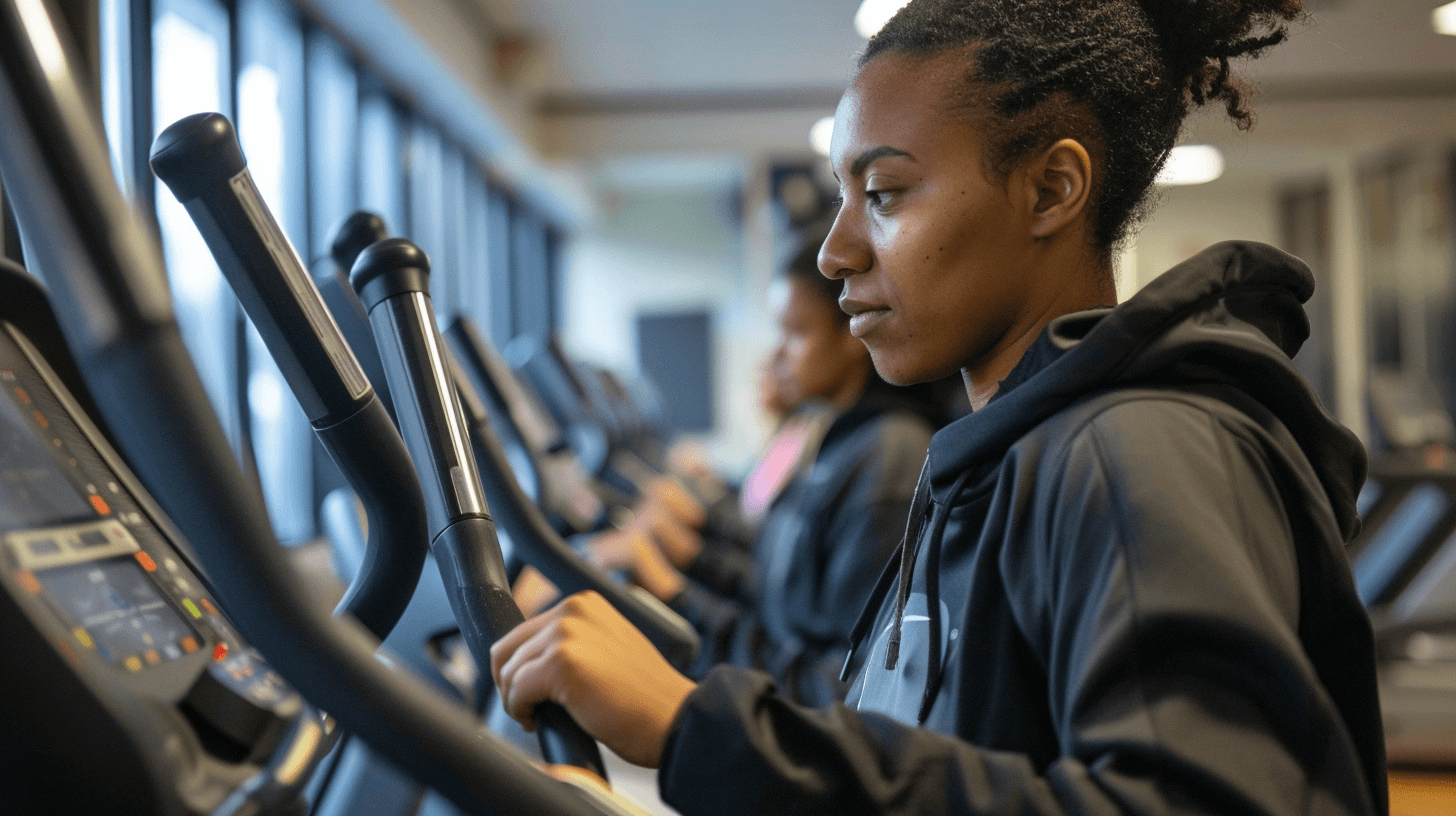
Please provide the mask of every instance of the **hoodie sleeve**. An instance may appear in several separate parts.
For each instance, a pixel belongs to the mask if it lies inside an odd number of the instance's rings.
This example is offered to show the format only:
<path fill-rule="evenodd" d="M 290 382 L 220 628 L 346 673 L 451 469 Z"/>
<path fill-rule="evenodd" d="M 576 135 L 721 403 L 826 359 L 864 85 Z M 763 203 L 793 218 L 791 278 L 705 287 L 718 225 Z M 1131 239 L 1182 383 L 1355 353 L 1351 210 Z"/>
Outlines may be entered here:
<path fill-rule="evenodd" d="M 1098 415 L 1056 451 L 1035 451 L 1004 469 L 991 517 L 1004 536 L 1003 579 L 1022 633 L 1047 667 L 1048 705 L 1062 755 L 1041 769 L 1024 755 L 977 747 L 960 739 L 838 706 L 809 711 L 782 701 L 766 678 L 722 669 L 710 675 L 686 703 L 668 743 L 661 779 L 664 799 L 687 815 L 771 812 L 858 814 L 1383 814 L 1386 803 L 1373 804 L 1353 741 L 1305 656 L 1299 640 L 1299 562 L 1275 464 L 1254 430 L 1206 409 L 1169 400 L 1124 403 Z"/>

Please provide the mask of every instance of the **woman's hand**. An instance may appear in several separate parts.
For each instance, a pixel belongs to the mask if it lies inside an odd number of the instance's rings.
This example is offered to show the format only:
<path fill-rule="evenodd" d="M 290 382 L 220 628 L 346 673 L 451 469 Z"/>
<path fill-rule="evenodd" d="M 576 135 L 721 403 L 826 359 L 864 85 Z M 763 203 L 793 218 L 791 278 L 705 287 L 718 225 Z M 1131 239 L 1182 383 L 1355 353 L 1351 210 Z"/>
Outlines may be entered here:
<path fill-rule="evenodd" d="M 605 531 L 594 536 L 589 542 L 587 552 L 588 560 L 599 569 L 605 572 L 621 569 L 631 569 L 633 565 L 634 551 L 638 545 L 637 540 L 643 538 L 645 534 L 631 527 Z"/>
<path fill-rule="evenodd" d="M 560 598 L 560 592 L 553 583 L 533 567 L 526 566 L 522 570 L 512 589 L 513 599 L 526 617 L 533 616 Z"/>
<path fill-rule="evenodd" d="M 701 529 L 706 522 L 707 516 L 706 509 L 674 478 L 660 477 L 652 480 L 643 490 L 643 503 L 656 507 L 692 529 Z"/>
<path fill-rule="evenodd" d="M 685 579 L 650 540 L 645 532 L 631 527 L 600 534 L 591 541 L 588 557 L 592 564 L 603 571 L 624 569 L 631 573 L 633 581 L 664 603 L 669 602 L 683 590 Z"/>
<path fill-rule="evenodd" d="M 703 550 L 703 540 L 696 531 L 686 526 L 668 514 L 660 512 L 645 512 L 637 515 L 633 526 L 644 531 L 659 550 L 677 570 L 686 570 Z"/>
<path fill-rule="evenodd" d="M 587 731 L 628 761 L 648 767 L 657 767 L 671 722 L 695 684 L 672 668 L 643 635 L 629 623 L 596 592 L 575 593 L 549 611 L 516 627 L 491 648 L 491 669 L 506 712 L 530 730 L 534 706 L 550 699 L 563 705 Z"/>
<path fill-rule="evenodd" d="M 685 578 L 657 546 L 644 535 L 635 535 L 630 540 L 632 547 L 630 568 L 634 582 L 664 603 L 669 603 L 683 591 L 685 584 Z"/>

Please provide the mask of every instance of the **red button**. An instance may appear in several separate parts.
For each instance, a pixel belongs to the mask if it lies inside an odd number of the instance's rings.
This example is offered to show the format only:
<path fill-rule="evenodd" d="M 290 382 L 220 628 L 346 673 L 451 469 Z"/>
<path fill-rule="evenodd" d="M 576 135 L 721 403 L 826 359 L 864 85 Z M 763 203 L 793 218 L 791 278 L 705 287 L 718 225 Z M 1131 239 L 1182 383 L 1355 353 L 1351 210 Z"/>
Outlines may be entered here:
<path fill-rule="evenodd" d="M 23 590 L 30 594 L 38 594 L 42 591 L 42 587 L 34 573 L 28 570 L 22 570 L 17 573 L 17 579 Z"/>
<path fill-rule="evenodd" d="M 228 647 L 226 643 L 220 642 L 216 645 L 214 652 L 214 661 L 220 661 L 224 659 L 228 653 Z"/>

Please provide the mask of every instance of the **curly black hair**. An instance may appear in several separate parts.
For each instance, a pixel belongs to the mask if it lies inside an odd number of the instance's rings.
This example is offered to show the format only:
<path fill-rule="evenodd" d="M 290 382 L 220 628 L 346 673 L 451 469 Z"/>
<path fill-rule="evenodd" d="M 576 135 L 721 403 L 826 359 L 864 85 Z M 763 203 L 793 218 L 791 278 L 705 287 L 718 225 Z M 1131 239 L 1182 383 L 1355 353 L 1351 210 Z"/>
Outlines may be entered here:
<path fill-rule="evenodd" d="M 1082 142 L 1094 156 L 1093 198 L 1094 240 L 1104 250 L 1119 244 L 1146 213 L 1148 192 L 1174 144 L 1190 108 L 1220 101 L 1241 130 L 1252 126 L 1248 85 L 1231 76 L 1229 60 L 1238 57 L 1254 57 L 1286 38 L 1285 23 L 1303 15 L 1301 0 L 914 0 L 898 12 L 869 43 L 859 62 L 860 69 L 885 53 L 929 57 L 954 48 L 967 48 L 970 66 L 965 83 L 949 106 L 970 115 L 985 140 L 987 168 L 1004 179 L 1026 153 L 1068 137 Z"/>

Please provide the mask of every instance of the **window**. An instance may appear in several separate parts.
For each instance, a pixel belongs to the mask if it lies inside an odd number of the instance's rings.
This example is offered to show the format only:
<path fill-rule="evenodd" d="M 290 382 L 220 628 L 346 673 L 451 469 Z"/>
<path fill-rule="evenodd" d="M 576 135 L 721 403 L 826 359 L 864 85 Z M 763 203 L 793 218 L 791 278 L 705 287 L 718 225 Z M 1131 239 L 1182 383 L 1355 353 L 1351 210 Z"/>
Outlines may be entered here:
<path fill-rule="evenodd" d="M 297 543 L 315 535 L 318 492 L 330 488 L 331 467 L 320 467 L 309 424 L 183 207 L 151 176 L 147 160 L 153 136 L 178 119 L 197 112 L 218 111 L 234 120 L 254 181 L 283 228 L 307 262 L 326 262 L 331 227 L 358 207 L 380 213 L 393 233 L 414 238 L 433 258 L 432 292 L 442 323 L 457 313 L 474 317 L 501 345 L 523 330 L 544 331 L 554 326 L 554 232 L 549 224 L 486 177 L 475 156 L 401 99 L 328 32 L 305 19 L 296 0 L 99 0 L 103 115 L 114 168 L 120 186 L 145 217 L 155 217 L 181 332 L 230 441 L 244 467 L 257 472 L 279 539 Z M 15 233 L 0 211 L 0 242 L 7 253 L 18 251 Z"/>
<path fill-rule="evenodd" d="M 302 254 L 308 252 L 307 188 L 304 163 L 303 36 L 293 10 L 278 0 L 244 0 L 238 7 L 239 72 L 237 79 L 237 131 L 255 183 L 282 228 Z M 257 331 L 248 323 L 246 356 L 247 368 L 246 402 L 252 452 L 276 534 L 285 543 L 303 542 L 314 534 L 311 427 Z"/>
<path fill-rule="evenodd" d="M 488 285 L 490 289 L 488 322 L 492 340 L 498 347 L 503 348 L 516 334 L 512 305 L 513 294 L 511 236 L 513 206 L 508 196 L 497 188 L 490 188 L 487 218 L 488 222 L 487 243 L 490 248 Z"/>
<path fill-rule="evenodd" d="M 441 197 L 442 238 L 437 257 L 437 274 L 433 276 L 431 287 L 439 320 L 442 326 L 448 325 L 450 318 L 468 309 L 463 294 L 465 287 L 464 279 L 477 273 L 466 261 L 465 236 L 467 227 L 466 202 L 466 184 L 464 160 L 459 150 L 447 144 L 442 152 L 442 178 L 438 193 Z"/>
<path fill-rule="evenodd" d="M 240 310 L 203 240 L 177 199 L 157 181 L 155 189 L 156 211 L 177 317 L 183 336 L 234 450 L 245 453 L 242 408 L 237 398 L 241 352 Z M 231 112 L 231 74 L 230 31 L 227 10 L 217 0 L 156 0 L 152 32 L 153 108 L 153 134 L 189 114 L 210 111 Z"/>
<path fill-rule="evenodd" d="M 392 234 L 403 234 L 406 228 L 406 208 L 402 114 L 391 98 L 383 90 L 370 88 L 361 98 L 359 113 L 359 176 L 360 206 L 381 216 Z M 373 80 L 367 84 L 377 85 L 379 81 Z"/>
<path fill-rule="evenodd" d="M 459 280 L 459 307 L 461 311 L 474 317 L 488 337 L 491 311 L 491 255 L 502 251 L 491 245 L 490 216 L 490 189 L 487 181 L 479 171 L 472 167 L 467 169 L 465 180 L 463 244 L 461 259 L 462 271 Z"/>
<path fill-rule="evenodd" d="M 513 326 L 515 334 L 534 334 L 544 336 L 550 333 L 550 284 L 548 272 L 547 237 L 544 223 L 533 213 L 523 208 L 518 207 L 513 209 L 512 233 L 512 282 Z"/>
<path fill-rule="evenodd" d="M 359 181 L 356 169 L 356 145 L 360 110 L 357 72 L 349 55 L 337 41 L 321 30 L 313 29 L 307 39 L 309 99 L 308 103 L 310 179 L 311 231 L 314 240 L 309 257 L 316 261 L 327 257 L 333 227 L 359 207 Z M 394 175 L 398 175 L 397 162 Z"/>
<path fill-rule="evenodd" d="M 438 130 L 422 121 L 414 120 L 409 130 L 407 193 L 408 197 L 408 217 L 406 228 L 399 233 L 410 239 L 429 255 L 432 269 L 429 282 L 433 299 L 439 314 L 447 314 L 449 299 L 447 289 L 450 271 L 446 243 L 442 192 L 444 176 L 442 163 L 444 150 Z"/>

